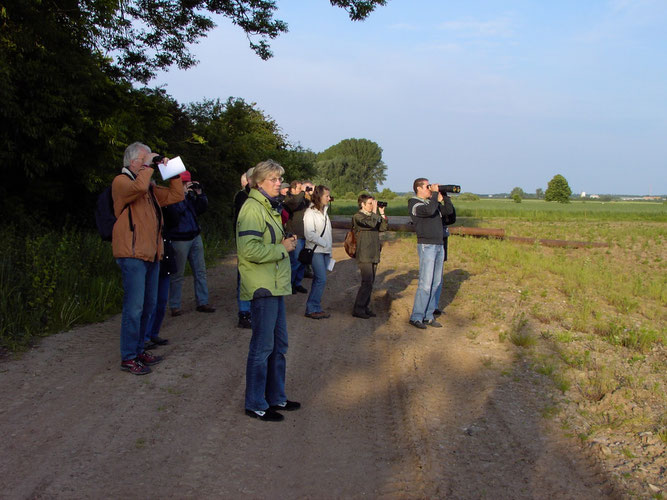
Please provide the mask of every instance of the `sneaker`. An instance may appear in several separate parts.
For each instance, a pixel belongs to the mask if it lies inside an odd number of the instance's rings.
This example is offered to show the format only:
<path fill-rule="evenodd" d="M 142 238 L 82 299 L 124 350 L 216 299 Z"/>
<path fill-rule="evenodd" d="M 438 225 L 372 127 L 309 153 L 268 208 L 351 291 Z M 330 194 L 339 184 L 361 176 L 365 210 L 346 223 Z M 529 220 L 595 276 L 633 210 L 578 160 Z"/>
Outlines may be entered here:
<path fill-rule="evenodd" d="M 269 409 L 275 411 L 293 411 L 297 410 L 301 408 L 301 404 L 298 402 L 288 400 L 283 403 L 276 405 L 271 405 Z"/>
<path fill-rule="evenodd" d="M 312 319 L 325 319 L 330 317 L 330 314 L 323 311 L 318 311 L 320 312 L 306 313 L 305 312 L 305 316 Z"/>
<path fill-rule="evenodd" d="M 422 322 L 426 325 L 431 327 L 442 328 L 442 324 L 441 324 L 437 321 L 434 319 L 426 321 Z"/>
<path fill-rule="evenodd" d="M 145 351 L 138 355 L 136 359 L 145 365 L 150 366 L 160 363 L 164 358 L 161 356 L 154 355 L 147 351 Z"/>
<path fill-rule="evenodd" d="M 217 310 L 213 307 L 207 304 L 203 305 L 201 305 L 196 307 L 196 311 L 201 312 L 208 313 L 212 313 L 216 311 Z"/>
<path fill-rule="evenodd" d="M 250 329 L 252 328 L 251 319 L 251 317 L 249 313 L 240 313 L 239 316 L 238 326 L 239 328 Z"/>
<path fill-rule="evenodd" d="M 442 313 L 443 312 L 439 309 L 435 309 L 433 313 L 434 316 L 437 317 L 441 315 Z"/>
<path fill-rule="evenodd" d="M 174 317 L 179 316 L 183 314 L 183 311 L 179 308 L 171 308 L 171 316 Z"/>
<path fill-rule="evenodd" d="M 308 290 L 304 287 L 301 285 L 297 285 L 293 287 L 293 293 L 295 291 L 299 293 L 308 293 Z"/>
<path fill-rule="evenodd" d="M 263 421 L 274 421 L 276 422 L 284 420 L 284 416 L 271 408 L 269 408 L 263 411 L 261 410 L 250 410 L 246 409 L 245 414 L 253 418 L 259 419 Z"/>
<path fill-rule="evenodd" d="M 369 315 L 365 312 L 356 312 L 356 311 L 352 313 L 352 316 L 355 317 L 363 319 L 370 319 L 371 316 Z"/>
<path fill-rule="evenodd" d="M 425 324 L 423 322 L 416 320 L 410 320 L 409 323 L 413 326 L 420 329 L 425 329 L 427 328 Z"/>
<path fill-rule="evenodd" d="M 140 361 L 136 359 L 130 359 L 132 360 L 121 361 L 121 370 L 128 371 L 135 375 L 144 375 L 150 373 L 151 369 L 147 366 L 146 366 Z"/>

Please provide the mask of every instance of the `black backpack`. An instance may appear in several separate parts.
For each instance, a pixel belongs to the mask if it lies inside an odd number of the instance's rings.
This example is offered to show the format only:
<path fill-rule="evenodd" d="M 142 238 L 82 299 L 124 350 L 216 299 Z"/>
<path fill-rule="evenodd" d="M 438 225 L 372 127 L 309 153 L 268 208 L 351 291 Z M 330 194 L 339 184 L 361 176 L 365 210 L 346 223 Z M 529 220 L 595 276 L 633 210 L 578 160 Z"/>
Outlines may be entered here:
<path fill-rule="evenodd" d="M 117 219 L 114 214 L 114 210 L 111 185 L 109 186 L 98 196 L 96 204 L 95 217 L 97 228 L 101 238 L 104 241 L 112 241 L 113 228 Z M 129 220 L 130 230 L 133 231 L 133 227 L 131 209 L 127 204 L 125 208 L 129 209 Z M 123 174 L 126 175 L 131 178 L 128 174 Z"/>

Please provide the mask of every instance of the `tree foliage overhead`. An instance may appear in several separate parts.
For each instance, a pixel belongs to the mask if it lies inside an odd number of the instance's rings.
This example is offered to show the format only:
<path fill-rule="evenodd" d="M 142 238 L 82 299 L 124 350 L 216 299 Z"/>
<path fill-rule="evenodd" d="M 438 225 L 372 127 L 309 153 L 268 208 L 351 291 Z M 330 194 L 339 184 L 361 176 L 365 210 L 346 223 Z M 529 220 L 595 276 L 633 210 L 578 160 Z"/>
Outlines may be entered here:
<path fill-rule="evenodd" d="M 345 139 L 317 155 L 316 167 L 319 181 L 325 184 L 335 193 L 357 192 L 361 190 L 376 192 L 378 184 L 382 183 L 386 178 L 386 166 L 382 159 L 382 150 L 377 143 L 366 139 Z"/>
<path fill-rule="evenodd" d="M 2 12 L 3 31 L 7 28 L 14 32 L 21 31 L 21 26 L 31 27 L 30 18 L 37 16 L 47 25 L 55 23 L 79 46 L 100 60 L 104 60 L 110 76 L 121 77 L 129 81 L 147 82 L 155 75 L 156 71 L 174 66 L 185 69 L 197 63 L 188 46 L 196 43 L 216 26 L 210 15 L 222 15 L 246 32 L 251 49 L 264 60 L 272 57 L 269 41 L 288 31 L 287 23 L 273 17 L 278 7 L 276 0 L 4 0 Z M 376 7 L 385 5 L 387 0 L 329 0 L 332 5 L 345 9 L 353 21 L 365 20 Z M 39 44 L 41 36 L 37 36 L 34 43 Z"/>
<path fill-rule="evenodd" d="M 545 194 L 545 201 L 556 201 L 562 203 L 569 203 L 572 192 L 566 179 L 561 175 L 557 173 L 549 182 Z"/>

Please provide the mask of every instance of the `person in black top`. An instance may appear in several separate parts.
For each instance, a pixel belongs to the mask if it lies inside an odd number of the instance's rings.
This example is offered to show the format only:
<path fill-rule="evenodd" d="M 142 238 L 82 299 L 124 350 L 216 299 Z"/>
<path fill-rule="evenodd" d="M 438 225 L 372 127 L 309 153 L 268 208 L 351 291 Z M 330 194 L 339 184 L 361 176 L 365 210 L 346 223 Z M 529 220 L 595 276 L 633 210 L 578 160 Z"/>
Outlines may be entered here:
<path fill-rule="evenodd" d="M 238 216 L 242 206 L 248 198 L 251 187 L 250 179 L 252 174 L 253 168 L 251 168 L 245 173 L 241 175 L 241 190 L 236 193 L 233 202 L 234 209 L 233 218 L 234 231 L 236 232 L 236 227 L 238 220 Z M 238 327 L 248 329 L 252 329 L 251 318 L 251 301 L 240 300 L 240 274 L 237 266 L 237 293 L 238 315 Z"/>

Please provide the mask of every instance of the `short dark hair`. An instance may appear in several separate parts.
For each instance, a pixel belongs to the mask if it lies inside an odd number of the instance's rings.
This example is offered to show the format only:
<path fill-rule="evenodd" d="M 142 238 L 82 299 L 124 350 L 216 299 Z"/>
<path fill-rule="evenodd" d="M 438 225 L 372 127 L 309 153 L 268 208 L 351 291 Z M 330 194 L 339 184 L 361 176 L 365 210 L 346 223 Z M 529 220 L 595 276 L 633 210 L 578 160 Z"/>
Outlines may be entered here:
<path fill-rule="evenodd" d="M 428 179 L 424 178 L 416 178 L 413 184 L 413 189 L 415 193 L 417 193 L 417 189 L 423 184 L 428 182 Z"/>
<path fill-rule="evenodd" d="M 323 206 L 322 203 L 322 197 L 325 193 L 325 191 L 330 192 L 329 188 L 323 185 L 317 185 L 314 189 L 313 193 L 311 196 L 311 200 L 313 204 L 316 209 L 322 211 Z"/>
<path fill-rule="evenodd" d="M 366 203 L 369 199 L 373 199 L 375 198 L 371 195 L 366 193 L 362 193 L 358 198 L 358 205 L 360 209 L 362 206 L 362 204 Z"/>

